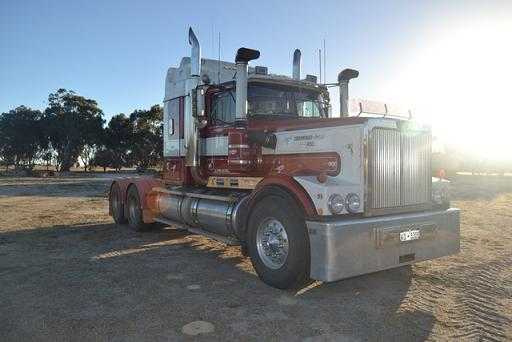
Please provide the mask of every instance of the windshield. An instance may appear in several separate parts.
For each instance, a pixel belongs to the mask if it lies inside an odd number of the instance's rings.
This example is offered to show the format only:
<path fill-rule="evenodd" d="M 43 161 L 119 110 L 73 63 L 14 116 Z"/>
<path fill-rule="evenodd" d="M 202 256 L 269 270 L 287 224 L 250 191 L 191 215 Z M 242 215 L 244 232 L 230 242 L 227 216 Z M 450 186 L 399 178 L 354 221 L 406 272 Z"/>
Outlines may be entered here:
<path fill-rule="evenodd" d="M 248 88 L 248 115 L 251 116 L 263 115 L 268 116 L 289 116 L 309 118 L 312 117 L 320 117 L 325 116 L 322 105 L 321 96 L 318 92 L 299 88 L 293 88 L 274 85 L 250 84 Z"/>

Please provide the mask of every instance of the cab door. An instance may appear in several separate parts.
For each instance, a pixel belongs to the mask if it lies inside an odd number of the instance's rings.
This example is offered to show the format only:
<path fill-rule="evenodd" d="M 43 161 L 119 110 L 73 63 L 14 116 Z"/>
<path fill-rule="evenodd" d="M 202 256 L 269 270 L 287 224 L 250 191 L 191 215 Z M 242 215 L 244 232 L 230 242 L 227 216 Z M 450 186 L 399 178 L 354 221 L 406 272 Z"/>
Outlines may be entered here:
<path fill-rule="evenodd" d="M 210 92 L 207 109 L 209 122 L 208 127 L 204 134 L 204 144 L 203 155 L 208 158 L 208 172 L 217 175 L 234 175 L 239 174 L 249 169 L 252 165 L 246 125 L 235 125 L 236 111 L 236 104 L 234 87 L 224 87 Z"/>

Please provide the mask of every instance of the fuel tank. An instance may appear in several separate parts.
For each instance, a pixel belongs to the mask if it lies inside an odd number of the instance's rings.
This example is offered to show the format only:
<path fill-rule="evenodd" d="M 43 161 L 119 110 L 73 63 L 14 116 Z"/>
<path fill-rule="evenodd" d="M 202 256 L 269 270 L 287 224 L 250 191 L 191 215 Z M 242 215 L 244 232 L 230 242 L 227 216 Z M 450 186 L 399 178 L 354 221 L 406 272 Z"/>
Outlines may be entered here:
<path fill-rule="evenodd" d="M 162 218 L 192 227 L 196 227 L 212 233 L 228 237 L 234 237 L 238 238 L 244 221 L 244 217 L 246 210 L 245 204 L 248 198 L 248 194 L 239 194 L 227 196 L 225 194 L 217 195 L 188 192 L 167 191 L 158 193 L 156 201 L 156 207 L 157 215 Z"/>

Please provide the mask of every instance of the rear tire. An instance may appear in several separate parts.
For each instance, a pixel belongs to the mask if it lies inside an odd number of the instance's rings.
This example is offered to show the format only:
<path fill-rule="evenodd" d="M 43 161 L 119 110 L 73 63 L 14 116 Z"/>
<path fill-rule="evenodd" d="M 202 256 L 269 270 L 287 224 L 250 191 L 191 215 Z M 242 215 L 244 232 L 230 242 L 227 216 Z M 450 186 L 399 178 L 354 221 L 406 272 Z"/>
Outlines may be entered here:
<path fill-rule="evenodd" d="M 128 190 L 127 199 L 127 205 L 128 221 L 129 227 L 136 231 L 141 232 L 150 230 L 154 227 L 154 223 L 144 223 L 143 218 L 142 207 L 141 202 L 137 188 L 134 186 L 130 186 Z"/>
<path fill-rule="evenodd" d="M 271 286 L 282 289 L 298 288 L 309 281 L 309 264 L 310 260 L 309 241 L 305 224 L 304 215 L 292 197 L 285 192 L 277 188 L 271 188 L 268 193 L 257 202 L 251 213 L 248 224 L 248 238 L 247 245 L 252 264 L 262 281 Z"/>
<path fill-rule="evenodd" d="M 114 183 L 110 191 L 109 201 L 110 209 L 114 222 L 119 225 L 126 224 L 127 220 L 124 214 L 124 204 L 122 200 L 122 194 L 118 183 Z"/>

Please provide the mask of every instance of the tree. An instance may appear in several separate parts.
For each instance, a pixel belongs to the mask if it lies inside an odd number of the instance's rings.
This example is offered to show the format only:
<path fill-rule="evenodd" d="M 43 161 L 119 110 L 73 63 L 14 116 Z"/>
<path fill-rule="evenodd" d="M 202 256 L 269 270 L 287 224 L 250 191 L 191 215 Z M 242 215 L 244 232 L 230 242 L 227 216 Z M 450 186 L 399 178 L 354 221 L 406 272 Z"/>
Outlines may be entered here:
<path fill-rule="evenodd" d="M 130 146 L 132 142 L 133 126 L 131 121 L 123 114 L 119 114 L 112 117 L 105 130 L 105 136 L 104 143 L 105 149 L 109 151 L 111 158 L 110 166 L 114 168 L 118 171 L 124 166 L 128 166 L 128 155 L 130 150 Z"/>
<path fill-rule="evenodd" d="M 48 171 L 54 157 L 54 151 L 50 148 L 49 147 L 46 151 L 45 150 L 41 156 L 41 160 L 45 162 L 46 168 L 47 172 Z"/>
<path fill-rule="evenodd" d="M 0 117 L 0 153 L 5 164 L 14 164 L 16 168 L 25 168 L 32 169 L 36 160 L 48 145 L 48 142 L 44 135 L 41 122 L 42 114 L 39 110 L 34 110 L 24 106 L 20 106 L 6 113 L 2 113 Z"/>
<path fill-rule="evenodd" d="M 108 167 L 112 167 L 113 163 L 111 162 L 114 160 L 114 156 L 111 150 L 105 149 L 107 148 L 103 148 L 96 151 L 94 157 L 91 162 L 92 167 L 93 166 L 98 166 L 103 168 L 104 172 L 106 172 L 106 168 Z"/>
<path fill-rule="evenodd" d="M 80 158 L 84 167 L 84 171 L 88 171 L 88 167 L 92 166 L 92 161 L 95 156 L 97 151 L 104 146 L 106 136 L 105 130 L 102 126 L 99 130 L 94 130 L 88 138 L 80 154 Z"/>
<path fill-rule="evenodd" d="M 129 161 L 133 164 L 144 169 L 157 164 L 162 159 L 163 141 L 162 135 L 163 133 L 163 126 L 162 122 L 163 116 L 163 109 L 158 105 L 154 105 L 148 110 L 136 110 L 129 116 L 133 126 L 133 132 L 130 147 Z"/>
<path fill-rule="evenodd" d="M 45 120 L 46 130 L 53 149 L 57 152 L 57 162 L 60 171 L 69 171 L 70 167 L 77 162 L 78 158 L 83 151 L 85 146 L 95 146 L 100 143 L 102 128 L 104 122 L 103 118 L 103 114 L 96 101 L 78 95 L 71 91 L 60 89 L 56 92 L 49 95 L 49 105 L 45 112 Z"/>

